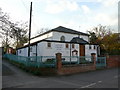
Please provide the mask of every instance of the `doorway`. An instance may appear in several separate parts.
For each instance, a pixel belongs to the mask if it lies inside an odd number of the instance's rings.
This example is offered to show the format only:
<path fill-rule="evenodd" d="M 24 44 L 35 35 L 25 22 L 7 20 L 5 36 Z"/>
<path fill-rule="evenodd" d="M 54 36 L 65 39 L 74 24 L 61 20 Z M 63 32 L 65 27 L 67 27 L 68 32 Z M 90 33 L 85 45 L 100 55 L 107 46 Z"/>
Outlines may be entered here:
<path fill-rule="evenodd" d="M 80 56 L 85 56 L 85 45 L 79 45 L 80 52 Z"/>

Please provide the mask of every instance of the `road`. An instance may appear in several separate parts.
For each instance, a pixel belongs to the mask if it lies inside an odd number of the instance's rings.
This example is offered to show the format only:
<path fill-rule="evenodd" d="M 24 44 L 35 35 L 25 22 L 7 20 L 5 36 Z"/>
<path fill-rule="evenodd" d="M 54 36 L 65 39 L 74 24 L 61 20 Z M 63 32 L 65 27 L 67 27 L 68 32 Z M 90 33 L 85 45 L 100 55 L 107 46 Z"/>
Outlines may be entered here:
<path fill-rule="evenodd" d="M 76 90 L 79 90 L 81 88 L 118 88 L 118 79 L 120 76 L 120 74 L 118 74 L 118 68 L 114 68 L 110 69 L 100 70 L 89 72 L 80 73 L 71 75 L 59 76 L 35 76 L 29 73 L 27 73 L 11 64 L 8 62 L 3 60 L 3 75 L 2 88 L 76 88 Z"/>

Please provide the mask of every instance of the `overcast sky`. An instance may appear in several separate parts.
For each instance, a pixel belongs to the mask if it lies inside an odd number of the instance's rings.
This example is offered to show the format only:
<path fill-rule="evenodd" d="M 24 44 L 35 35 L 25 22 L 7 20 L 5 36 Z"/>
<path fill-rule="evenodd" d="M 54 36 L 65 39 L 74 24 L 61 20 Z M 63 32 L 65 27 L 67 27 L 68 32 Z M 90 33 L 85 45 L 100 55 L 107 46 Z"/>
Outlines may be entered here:
<path fill-rule="evenodd" d="M 117 26 L 118 28 L 118 0 L 5 0 L 0 0 L 0 7 L 1 7 L 3 12 L 7 12 L 10 16 L 13 21 L 21 21 L 26 22 L 24 21 L 29 21 L 29 14 L 30 2 L 32 1 L 33 3 L 32 22 L 32 36 L 38 31 L 36 30 L 40 30 L 40 28 L 52 28 L 50 29 L 60 26 L 64 26 L 68 28 L 74 29 L 83 32 L 85 32 L 93 27 L 98 25 L 99 24 L 105 25 L 109 26 L 117 32 L 118 31 Z"/>

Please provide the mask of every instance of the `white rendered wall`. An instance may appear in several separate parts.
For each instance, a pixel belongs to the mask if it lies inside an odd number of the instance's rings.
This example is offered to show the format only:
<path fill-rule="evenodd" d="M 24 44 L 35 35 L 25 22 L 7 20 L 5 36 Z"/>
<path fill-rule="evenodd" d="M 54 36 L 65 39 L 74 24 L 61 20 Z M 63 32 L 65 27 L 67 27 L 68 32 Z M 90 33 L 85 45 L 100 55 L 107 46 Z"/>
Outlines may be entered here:
<path fill-rule="evenodd" d="M 25 48 L 19 49 L 18 52 L 18 56 L 28 56 L 28 48 L 27 47 Z M 20 52 L 21 49 L 21 54 Z"/>
<path fill-rule="evenodd" d="M 52 42 L 49 43 L 51 43 L 51 47 L 47 47 L 47 43 L 49 42 L 47 42 L 42 42 L 38 43 L 38 54 L 36 55 L 41 56 L 55 56 L 53 57 L 57 56 L 54 54 L 58 53 L 62 53 L 62 56 L 70 56 L 70 44 L 68 43 L 69 44 L 69 48 L 66 48 L 66 43 Z M 74 44 L 75 46 L 75 48 L 71 48 L 71 55 L 72 57 L 72 52 L 73 50 L 77 50 L 78 52 L 78 57 L 79 55 L 79 44 Z M 43 59 L 44 59 L 44 58 L 43 57 Z M 77 59 L 77 58 L 76 57 L 76 59 Z M 68 60 L 68 59 L 67 58 L 67 60 Z"/>
<path fill-rule="evenodd" d="M 33 43 L 44 39 L 48 39 L 52 37 L 53 36 L 53 32 L 51 32 L 46 34 L 45 34 L 35 38 L 30 40 L 30 43 Z"/>
<path fill-rule="evenodd" d="M 78 37 L 82 38 L 88 42 L 89 42 L 89 37 L 84 35 L 81 35 Z"/>
<path fill-rule="evenodd" d="M 70 55 L 70 45 L 68 42 L 69 47 L 67 49 L 66 47 L 66 43 L 53 42 L 48 42 L 50 43 L 51 43 L 51 47 L 47 47 L 47 43 L 49 43 L 44 41 L 43 42 L 39 42 L 37 45 L 37 56 L 54 56 L 54 59 L 56 55 L 54 54 L 58 53 L 62 53 L 62 58 L 65 58 L 65 60 L 68 60 L 69 62 L 70 58 L 71 57 L 69 57 L 68 58 L 63 56 L 71 56 Z M 91 49 L 89 49 L 89 45 L 85 45 L 85 56 L 91 56 L 91 53 L 96 53 L 96 57 L 97 55 L 97 46 L 96 44 L 96 49 L 94 49 L 94 45 L 91 45 Z M 28 56 L 28 48 L 27 47 L 25 48 L 19 49 L 18 51 L 18 55 L 21 56 Z M 74 44 L 75 46 L 73 49 L 71 44 L 71 55 L 72 57 L 72 52 L 73 50 L 77 50 L 78 52 L 77 56 L 81 55 L 80 54 L 79 50 L 80 52 L 80 49 L 79 44 Z M 32 47 L 32 52 L 30 52 L 30 56 L 36 56 L 36 45 L 30 47 Z M 72 61 L 77 60 L 77 58 L 72 58 Z M 48 60 L 46 58 L 42 58 L 43 61 Z M 21 50 L 21 53 L 19 53 L 19 50 Z"/>
<path fill-rule="evenodd" d="M 30 53 L 30 56 L 36 56 L 36 45 L 30 46 L 31 50 L 32 49 Z"/>
<path fill-rule="evenodd" d="M 41 43 L 37 43 L 37 56 L 42 56 L 42 55 L 43 47 L 42 49 L 43 45 L 42 47 L 43 44 Z"/>
<path fill-rule="evenodd" d="M 97 45 L 92 45 L 91 44 L 91 49 L 89 49 L 89 45 L 85 45 L 85 55 L 87 56 L 91 56 L 91 53 L 96 53 L 96 57 L 97 55 Z M 94 46 L 96 47 L 94 50 Z"/>
<path fill-rule="evenodd" d="M 18 51 L 18 56 L 28 56 L 28 47 L 20 49 Z M 30 52 L 30 56 L 36 56 L 36 45 L 32 46 L 29 47 L 32 48 L 32 52 Z M 21 49 L 21 54 L 20 52 Z"/>
<path fill-rule="evenodd" d="M 39 53 L 38 55 L 42 55 L 42 56 L 55 56 L 56 53 L 62 53 L 62 56 L 70 56 L 70 44 L 68 43 L 69 44 L 69 48 L 66 48 L 66 43 L 59 43 L 59 42 L 50 42 L 51 43 L 51 47 L 47 47 L 47 44 L 48 42 L 41 42 L 38 44 L 38 46 L 40 50 L 39 50 L 38 54 Z M 73 50 L 77 50 L 79 52 L 79 45 L 78 44 L 74 44 L 75 45 L 75 48 L 71 48 L 71 53 Z M 42 48 L 40 49 L 40 48 Z M 79 53 L 78 54 L 79 55 Z M 42 50 L 41 50 L 42 49 Z"/>
<path fill-rule="evenodd" d="M 55 56 L 55 54 L 59 52 L 62 53 L 62 56 L 70 56 L 70 44 L 68 43 L 69 44 L 69 48 L 66 48 L 66 43 L 51 42 L 51 47 L 47 47 L 47 43 L 49 42 L 40 42 L 39 44 L 38 42 L 37 49 L 37 56 Z M 91 45 L 91 49 L 89 49 L 89 45 L 85 45 L 85 56 L 91 56 L 91 53 L 96 53 L 96 57 L 97 55 L 97 47 L 96 45 L 96 49 L 94 49 L 94 45 Z M 18 51 L 18 55 L 21 56 L 28 56 L 28 48 L 27 47 L 25 48 L 19 49 Z M 30 56 L 36 56 L 36 45 L 30 47 L 32 47 L 32 52 L 30 52 Z M 74 44 L 75 46 L 75 48 L 72 48 L 71 46 L 71 54 L 72 56 L 72 51 L 75 50 L 77 50 L 78 52 L 78 57 L 80 54 L 79 53 L 79 44 Z M 60 49 L 58 49 L 59 47 L 60 45 Z M 21 54 L 20 52 L 21 49 Z"/>
<path fill-rule="evenodd" d="M 88 36 L 84 35 L 70 34 L 71 33 L 58 32 L 53 31 L 53 32 L 48 33 L 43 35 L 30 40 L 30 43 L 33 43 L 44 39 L 49 40 L 55 40 L 60 41 L 61 36 L 65 36 L 65 41 L 69 41 L 72 40 L 73 37 L 78 37 L 79 35 L 79 37 L 84 39 L 85 40 L 89 42 L 89 40 Z M 24 44 L 27 45 L 27 44 L 28 43 Z"/>
<path fill-rule="evenodd" d="M 89 41 L 88 38 L 88 36 L 82 35 L 79 36 L 79 35 L 75 34 L 72 34 L 60 32 L 53 32 L 53 38 L 51 39 L 55 40 L 60 41 L 61 36 L 65 36 L 65 41 L 71 41 L 73 37 L 78 37 L 78 35 L 81 39 L 82 38 L 87 41 Z"/>

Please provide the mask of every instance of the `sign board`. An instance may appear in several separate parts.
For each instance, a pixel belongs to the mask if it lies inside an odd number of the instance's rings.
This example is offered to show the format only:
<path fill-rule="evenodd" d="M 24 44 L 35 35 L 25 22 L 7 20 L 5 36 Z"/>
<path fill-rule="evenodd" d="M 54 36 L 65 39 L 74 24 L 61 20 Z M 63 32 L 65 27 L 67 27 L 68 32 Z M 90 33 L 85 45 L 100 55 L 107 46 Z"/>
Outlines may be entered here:
<path fill-rule="evenodd" d="M 61 52 L 62 54 L 63 48 L 63 44 L 55 44 L 55 49 L 57 52 Z"/>

